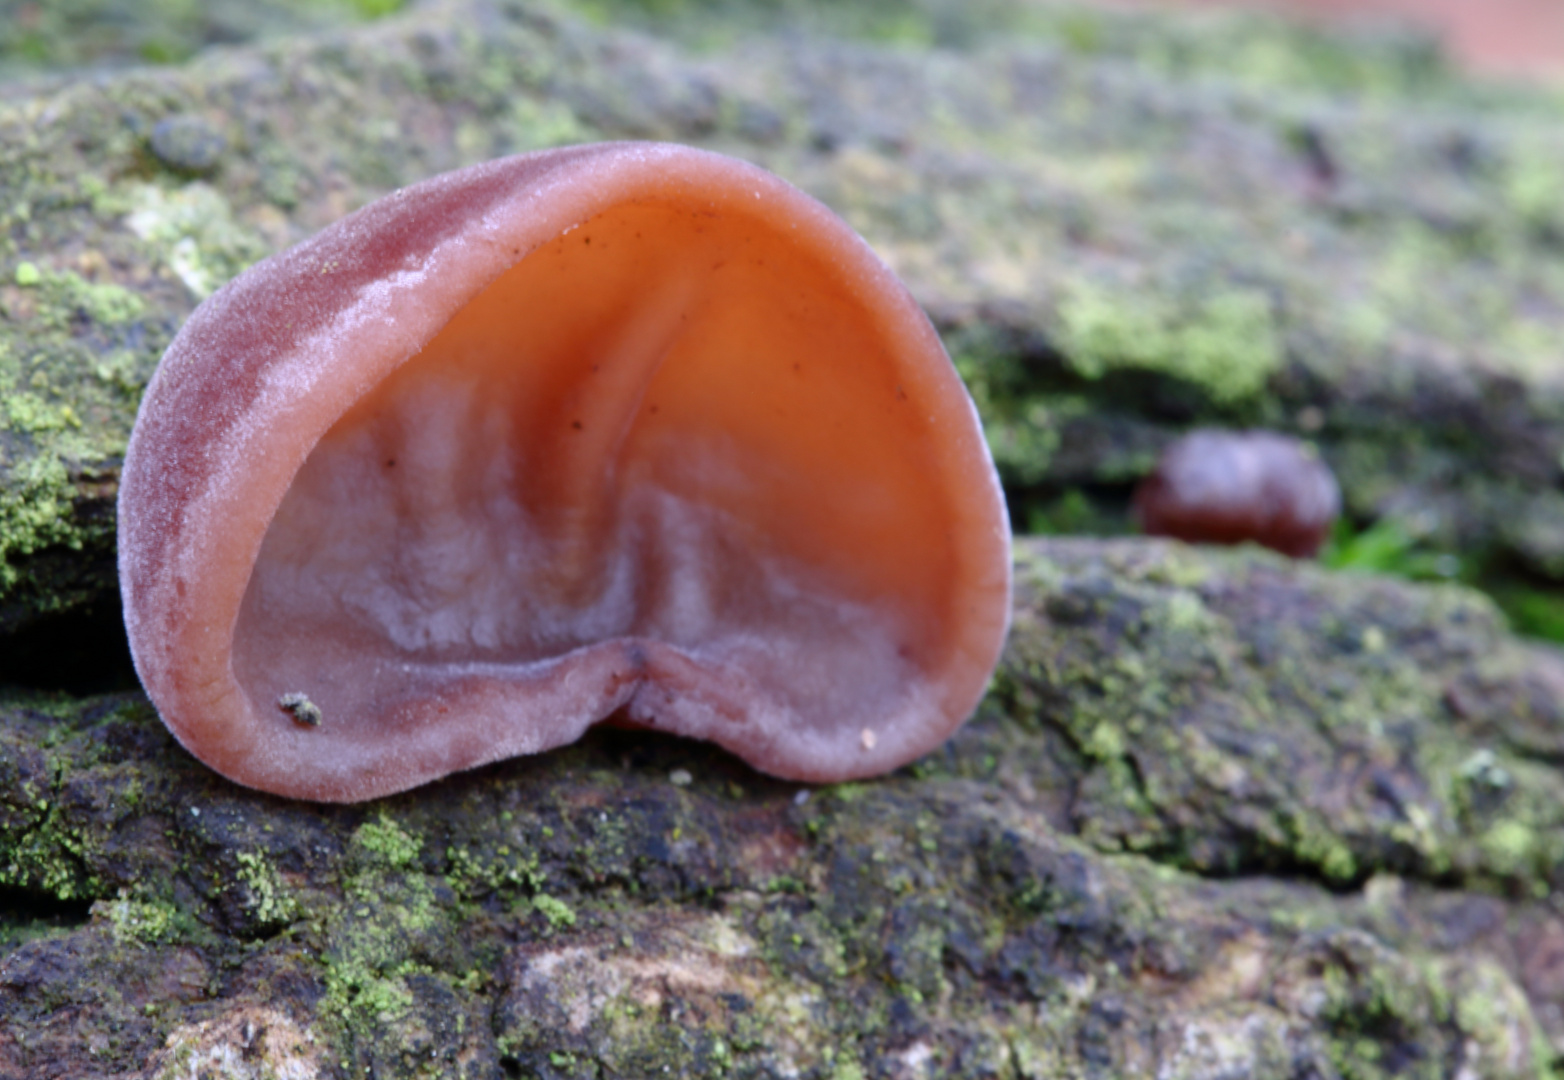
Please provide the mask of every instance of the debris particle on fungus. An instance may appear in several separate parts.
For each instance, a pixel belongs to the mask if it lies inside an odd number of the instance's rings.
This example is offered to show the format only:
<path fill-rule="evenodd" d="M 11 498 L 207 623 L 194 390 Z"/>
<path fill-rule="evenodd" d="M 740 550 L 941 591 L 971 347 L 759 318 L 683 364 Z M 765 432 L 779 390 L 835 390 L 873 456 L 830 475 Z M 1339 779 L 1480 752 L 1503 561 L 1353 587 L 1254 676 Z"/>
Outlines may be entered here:
<path fill-rule="evenodd" d="M 301 725 L 311 727 L 318 727 L 323 719 L 322 711 L 305 694 L 296 692 L 282 694 L 278 699 L 278 708 L 291 715 L 294 720 Z"/>

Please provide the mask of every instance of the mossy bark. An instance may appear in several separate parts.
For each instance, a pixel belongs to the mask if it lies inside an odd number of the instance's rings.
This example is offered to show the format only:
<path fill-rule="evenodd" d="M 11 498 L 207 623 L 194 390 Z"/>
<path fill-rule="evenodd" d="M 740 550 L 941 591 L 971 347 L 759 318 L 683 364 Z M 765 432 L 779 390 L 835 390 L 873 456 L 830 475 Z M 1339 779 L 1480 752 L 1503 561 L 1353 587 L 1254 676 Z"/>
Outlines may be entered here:
<path fill-rule="evenodd" d="M 183 67 L 61 79 L 0 92 L 0 633 L 110 590 L 115 472 L 139 395 L 162 349 L 195 302 L 245 266 L 400 184 L 495 155 L 590 138 L 673 138 L 739 154 L 771 167 L 820 196 L 865 233 L 934 313 L 977 396 L 1017 507 L 1031 511 L 1064 490 L 1123 491 L 1171 435 L 1195 422 L 1264 423 L 1317 438 L 1359 517 L 1390 515 L 1445 546 L 1517 558 L 1540 576 L 1564 579 L 1564 401 L 1554 363 L 1564 317 L 1564 151 L 1545 95 L 1483 93 L 1443 74 L 1417 50 L 1333 43 L 1259 21 L 1189 33 L 1180 23 L 1014 3 L 859 3 L 869 29 L 902 42 L 752 35 L 718 16 L 743 5 L 679 5 L 702 42 L 613 29 L 515 0 L 452 2 L 337 34 L 207 54 Z"/>
<path fill-rule="evenodd" d="M 977 716 L 943 750 L 887 779 L 812 789 L 765 779 L 716 749 L 651 734 L 601 731 L 566 751 L 499 764 L 371 805 L 321 808 L 239 790 L 182 753 L 136 694 L 84 700 L 11 695 L 0 706 L 0 878 L 6 918 L 0 965 L 0 1076 L 226 1076 L 841 1077 L 1546 1077 L 1564 1048 L 1564 772 L 1560 768 L 1560 656 L 1511 640 L 1484 599 L 1462 590 L 1333 575 L 1257 553 L 1214 554 L 1158 542 L 1046 541 L 1020 546 L 1016 628 L 993 689 Z"/>
<path fill-rule="evenodd" d="M 1550 1077 L 1564 1050 L 1564 658 L 1510 637 L 1490 603 L 1472 592 L 1329 574 L 1274 557 L 1143 542 L 1024 541 L 1018 550 L 1016 624 L 1004 663 L 977 717 L 941 751 L 888 779 L 816 789 L 769 781 L 709 746 L 606 730 L 565 751 L 493 766 L 365 807 L 313 807 L 236 789 L 179 750 L 142 697 L 0 692 L 0 1076 L 1058 1077 Z M 187 66 L 0 88 L 0 630 L 15 647 L 38 616 L 112 592 L 114 473 L 142 386 L 192 304 L 244 266 L 399 184 L 496 154 L 592 137 L 672 137 L 752 157 L 809 188 L 864 230 L 933 311 L 978 396 L 1013 494 L 1125 483 L 1170 433 L 1198 420 L 1263 421 L 1316 436 L 1359 510 L 1423 515 L 1418 526 L 1551 566 L 1562 400 L 1547 361 L 1564 302 L 1555 256 L 1564 228 L 1547 98 L 1482 92 L 1442 76 L 1414 47 L 1313 44 L 1276 68 L 1247 62 L 1303 39 L 1269 23 L 1213 44 L 1167 23 L 1068 10 L 988 36 L 959 13 L 1007 6 L 919 2 L 898 43 L 727 35 L 695 46 L 511 2 L 445 4 L 335 36 L 211 53 Z"/>

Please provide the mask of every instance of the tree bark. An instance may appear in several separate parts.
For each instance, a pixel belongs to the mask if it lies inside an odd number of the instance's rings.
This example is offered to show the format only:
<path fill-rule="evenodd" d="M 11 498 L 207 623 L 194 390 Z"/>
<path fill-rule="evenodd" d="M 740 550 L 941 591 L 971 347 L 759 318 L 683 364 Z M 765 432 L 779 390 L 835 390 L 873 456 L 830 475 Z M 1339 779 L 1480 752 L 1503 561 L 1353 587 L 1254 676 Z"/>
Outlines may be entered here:
<path fill-rule="evenodd" d="M 78 700 L 11 693 L 0 707 L 0 867 L 8 935 L 0 965 L 0 1076 L 934 1077 L 959 1076 L 1545 1077 L 1564 1042 L 1564 829 L 1560 655 L 1512 640 L 1477 594 L 1325 572 L 1257 552 L 1222 554 L 1163 542 L 1055 540 L 1020 545 L 1015 629 L 993 689 L 976 717 L 941 751 L 881 781 L 812 788 L 768 780 L 712 747 L 639 732 L 599 731 L 568 750 L 488 767 L 370 805 L 323 808 L 239 790 L 180 751 L 138 694 Z"/>
<path fill-rule="evenodd" d="M 1562 313 L 1558 139 L 1545 94 L 1483 90 L 1441 73 L 1414 44 L 1339 43 L 1266 22 L 1186 24 L 1070 9 L 982 28 L 961 12 L 1010 11 L 1003 5 L 916 5 L 934 47 L 733 32 L 717 50 L 508 2 L 436 4 L 368 27 L 208 53 L 185 65 L 0 86 L 0 663 L 65 669 L 76 693 L 0 689 L 0 1078 L 23 1077 L 979 1077 L 1551 1077 L 1564 1056 L 1564 657 L 1511 636 L 1490 601 L 1469 590 L 1331 573 L 1273 556 L 1131 540 L 1021 540 L 1012 640 L 979 714 L 939 752 L 881 781 L 812 788 L 766 779 L 710 746 L 604 729 L 565 751 L 498 764 L 362 807 L 312 807 L 236 788 L 183 753 L 138 692 L 84 693 L 125 680 L 119 638 L 66 644 L 45 615 L 112 605 L 115 472 L 141 391 L 163 347 L 198 299 L 245 266 L 400 184 L 494 155 L 584 138 L 670 137 L 754 158 L 820 196 L 866 233 L 932 311 L 975 391 L 1016 506 L 1043 508 L 1053 493 L 1121 490 L 1169 436 L 1196 422 L 1264 423 L 1313 435 L 1342 477 L 1351 505 L 1557 575 L 1561 396 L 1549 354 Z"/>

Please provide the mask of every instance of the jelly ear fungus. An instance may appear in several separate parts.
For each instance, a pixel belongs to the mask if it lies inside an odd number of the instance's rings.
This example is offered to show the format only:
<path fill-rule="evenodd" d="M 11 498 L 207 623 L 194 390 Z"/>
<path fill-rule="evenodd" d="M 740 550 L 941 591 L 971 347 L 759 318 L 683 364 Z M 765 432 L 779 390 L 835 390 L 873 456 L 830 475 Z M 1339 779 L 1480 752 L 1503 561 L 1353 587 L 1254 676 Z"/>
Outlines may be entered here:
<path fill-rule="evenodd" d="M 1234 544 L 1253 542 L 1299 559 L 1313 557 L 1324 545 L 1341 510 L 1341 492 L 1334 474 L 1309 443 L 1270 430 L 1234 431 L 1203 429 L 1189 432 L 1166 447 L 1151 474 L 1142 480 L 1134 494 L 1134 511 L 1145 533 L 1203 543 Z"/>
<path fill-rule="evenodd" d="M 366 800 L 497 759 L 563 745 L 605 718 L 714 741 L 773 776 L 820 782 L 880 774 L 937 746 L 973 709 L 999 653 L 1009 616 L 1009 538 L 1001 494 L 972 406 L 926 317 L 865 243 L 823 206 L 758 167 L 671 144 L 604 144 L 512 157 L 437 177 L 384 198 L 244 274 L 199 307 L 170 348 L 147 391 L 127 454 L 120 498 L 120 567 L 128 630 L 141 679 L 171 730 L 194 755 L 242 785 L 322 802 Z"/>

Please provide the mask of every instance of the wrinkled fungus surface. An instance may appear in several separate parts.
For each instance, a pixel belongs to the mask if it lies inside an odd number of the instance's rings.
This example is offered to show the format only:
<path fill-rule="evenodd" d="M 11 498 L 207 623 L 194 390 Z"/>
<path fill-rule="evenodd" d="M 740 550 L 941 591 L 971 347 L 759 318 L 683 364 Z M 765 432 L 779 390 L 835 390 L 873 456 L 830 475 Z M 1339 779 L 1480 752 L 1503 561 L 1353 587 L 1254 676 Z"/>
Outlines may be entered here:
<path fill-rule="evenodd" d="M 931 326 L 904 288 L 846 224 L 800 191 L 746 163 L 673 145 L 608 144 L 513 157 L 448 174 L 390 195 L 243 275 L 199 308 L 169 350 L 144 399 L 124 468 L 120 508 L 122 590 L 137 668 L 169 727 L 196 756 L 238 782 L 295 797 L 364 800 L 499 758 L 560 746 L 606 718 L 715 741 L 772 775 L 819 781 L 878 774 L 933 748 L 972 710 L 998 654 L 1008 616 L 1008 532 L 1001 496 L 973 409 Z"/>
<path fill-rule="evenodd" d="M 1240 432 L 1204 430 L 1190 433 L 1167 447 L 1153 472 L 1136 488 L 1135 507 L 1143 530 L 1150 535 L 1168 536 L 1195 542 L 1234 544 L 1251 541 L 1295 557 L 1312 557 L 1323 544 L 1342 507 L 1339 487 L 1330 469 L 1310 446 L 1296 439 L 1269 431 Z"/>

